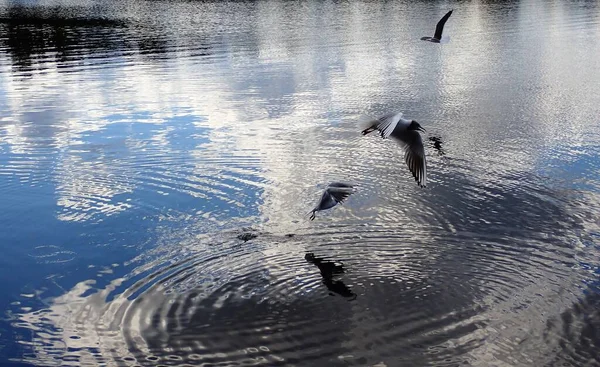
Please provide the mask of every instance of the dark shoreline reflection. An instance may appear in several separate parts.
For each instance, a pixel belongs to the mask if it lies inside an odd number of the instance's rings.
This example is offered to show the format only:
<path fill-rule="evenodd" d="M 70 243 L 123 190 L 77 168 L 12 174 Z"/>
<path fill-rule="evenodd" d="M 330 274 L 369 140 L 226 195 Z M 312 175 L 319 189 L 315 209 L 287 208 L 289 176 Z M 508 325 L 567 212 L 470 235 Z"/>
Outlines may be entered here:
<path fill-rule="evenodd" d="M 113 57 L 130 49 L 128 38 L 122 34 L 127 27 L 126 22 L 100 18 L 76 17 L 66 17 L 60 7 L 52 10 L 33 8 L 26 8 L 17 6 L 8 8 L 4 15 L 0 16 L 0 47 L 4 48 L 11 57 L 14 68 L 21 72 L 46 69 L 55 61 L 58 68 L 81 65 L 83 60 L 94 55 L 102 57 Z"/>
<path fill-rule="evenodd" d="M 313 265 L 317 266 L 323 279 L 323 283 L 327 288 L 330 291 L 343 297 L 353 300 L 357 298 L 356 294 L 352 292 L 350 288 L 340 280 L 333 280 L 334 276 L 342 274 L 345 272 L 343 264 L 338 264 L 332 261 L 317 257 L 311 252 L 305 254 L 305 260 Z"/>
<path fill-rule="evenodd" d="M 77 66 L 110 64 L 121 65 L 128 63 L 120 58 L 135 55 L 152 60 L 165 60 L 175 57 L 180 48 L 179 44 L 183 40 L 177 40 L 170 35 L 161 33 L 157 25 L 125 19 L 74 14 L 61 7 L 42 8 L 17 6 L 9 6 L 0 15 L 0 47 L 10 56 L 15 70 L 25 74 L 37 70 L 43 70 L 56 66 L 59 70 L 66 71 Z M 203 57 L 212 55 L 212 49 L 219 41 L 202 34 L 188 35 L 185 40 L 187 50 L 195 57 Z"/>

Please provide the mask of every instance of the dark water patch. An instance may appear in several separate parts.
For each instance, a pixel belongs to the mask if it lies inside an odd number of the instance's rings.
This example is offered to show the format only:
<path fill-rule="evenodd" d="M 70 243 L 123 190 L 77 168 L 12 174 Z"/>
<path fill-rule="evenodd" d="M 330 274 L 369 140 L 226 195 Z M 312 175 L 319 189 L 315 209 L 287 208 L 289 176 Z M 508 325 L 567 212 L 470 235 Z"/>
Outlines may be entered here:
<path fill-rule="evenodd" d="M 259 365 L 289 365 L 308 361 L 338 365 L 350 364 L 401 363 L 437 364 L 451 359 L 452 363 L 482 361 L 480 351 L 491 339 L 497 349 L 493 356 L 508 361 L 515 357 L 519 343 L 511 344 L 523 336 L 502 333 L 520 317 L 551 325 L 554 317 L 565 318 L 552 311 L 577 300 L 563 291 L 579 279 L 566 269 L 572 266 L 534 251 L 534 237 L 505 239 L 505 245 L 496 238 L 476 238 L 472 233 L 414 232 L 398 235 L 383 230 L 358 232 L 354 229 L 339 228 L 333 232 L 289 237 L 263 233 L 252 241 L 240 244 L 231 233 L 233 239 L 224 243 L 187 242 L 175 253 L 170 252 L 133 283 L 123 279 L 93 293 L 86 292 L 94 283 L 84 282 L 52 302 L 46 312 L 23 313 L 18 316 L 21 327 L 33 323 L 59 329 L 56 339 L 74 349 L 89 350 L 91 340 L 101 340 L 101 357 L 110 360 L 132 359 L 142 364 L 158 365 L 166 363 L 243 363 L 251 359 Z M 41 333 L 33 347 L 38 361 L 44 360 L 58 346 Z M 543 340 L 534 335 L 527 342 L 543 349 L 553 335 L 547 334 Z M 521 360 L 540 360 L 541 354 L 526 354 Z M 224 233 L 207 236 L 214 239 L 228 236 Z M 568 314 L 581 315 L 579 306 Z M 331 256 L 316 255 L 306 249 Z M 398 347 L 404 351 L 399 360 Z"/>
<path fill-rule="evenodd" d="M 12 63 L 19 75 L 23 77 L 31 77 L 55 68 L 63 72 L 79 72 L 87 69 L 96 70 L 104 68 L 132 66 L 136 63 L 131 57 L 140 57 L 158 61 L 171 59 L 182 52 L 195 57 L 208 57 L 212 55 L 214 47 L 219 48 L 219 42 L 215 39 L 209 39 L 206 35 L 196 34 L 183 45 L 169 34 L 159 35 L 161 27 L 151 22 L 135 20 L 123 13 L 119 14 L 110 13 L 101 17 L 86 12 L 90 9 L 83 7 L 78 11 L 68 7 L 23 7 L 17 6 L 0 9 L 0 48 L 4 49 L 11 57 Z"/>

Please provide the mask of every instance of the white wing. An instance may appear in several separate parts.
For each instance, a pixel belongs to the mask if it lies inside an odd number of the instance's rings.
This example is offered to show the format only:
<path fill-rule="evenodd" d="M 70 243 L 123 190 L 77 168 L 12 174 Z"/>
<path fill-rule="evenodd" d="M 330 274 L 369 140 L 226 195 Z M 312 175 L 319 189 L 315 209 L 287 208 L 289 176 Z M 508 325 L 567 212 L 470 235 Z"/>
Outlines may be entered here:
<path fill-rule="evenodd" d="M 379 118 L 378 120 L 379 122 L 377 128 L 381 133 L 382 138 L 388 138 L 395 129 L 403 114 L 401 113 L 392 113 Z"/>

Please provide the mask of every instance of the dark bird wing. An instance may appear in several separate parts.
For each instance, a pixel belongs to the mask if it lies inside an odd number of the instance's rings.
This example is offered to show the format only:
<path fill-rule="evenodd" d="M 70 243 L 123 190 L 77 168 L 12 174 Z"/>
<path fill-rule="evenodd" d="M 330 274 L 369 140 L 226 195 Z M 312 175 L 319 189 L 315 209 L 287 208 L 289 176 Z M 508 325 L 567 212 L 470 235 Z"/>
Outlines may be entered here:
<path fill-rule="evenodd" d="M 405 149 L 405 160 L 412 174 L 419 186 L 424 187 L 426 186 L 427 177 L 426 160 L 424 148 L 420 134 L 414 130 L 408 130 L 401 135 L 400 140 L 403 144 Z"/>
<path fill-rule="evenodd" d="M 446 22 L 451 15 L 453 11 L 454 10 L 451 10 L 443 16 L 437 24 L 434 36 L 435 39 L 440 40 L 441 40 L 442 36 L 443 29 Z"/>
<path fill-rule="evenodd" d="M 315 208 L 311 212 L 310 220 L 314 220 L 316 211 L 324 210 L 329 209 L 344 201 L 348 197 L 354 192 L 352 185 L 341 183 L 334 182 L 329 185 L 323 193 L 321 198 L 319 202 Z"/>
<path fill-rule="evenodd" d="M 334 199 L 336 203 L 341 203 L 350 196 L 353 192 L 353 191 L 352 187 L 341 187 L 329 186 L 326 191 Z"/>
<path fill-rule="evenodd" d="M 328 187 L 335 187 L 351 189 L 354 187 L 352 185 L 340 182 L 333 182 L 329 184 Z"/>

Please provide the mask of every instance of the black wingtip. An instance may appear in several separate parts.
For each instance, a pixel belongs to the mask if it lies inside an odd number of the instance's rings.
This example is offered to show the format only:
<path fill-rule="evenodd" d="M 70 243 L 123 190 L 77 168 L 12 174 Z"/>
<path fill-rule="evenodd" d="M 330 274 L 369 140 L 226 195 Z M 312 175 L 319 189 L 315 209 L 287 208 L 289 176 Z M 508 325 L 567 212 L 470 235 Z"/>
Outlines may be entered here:
<path fill-rule="evenodd" d="M 361 131 L 362 135 L 366 135 L 376 130 L 376 128 L 374 127 L 370 127 Z"/>

